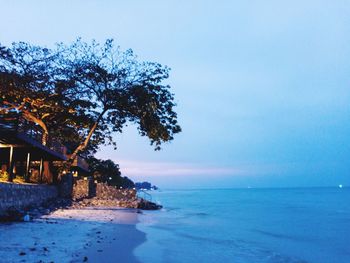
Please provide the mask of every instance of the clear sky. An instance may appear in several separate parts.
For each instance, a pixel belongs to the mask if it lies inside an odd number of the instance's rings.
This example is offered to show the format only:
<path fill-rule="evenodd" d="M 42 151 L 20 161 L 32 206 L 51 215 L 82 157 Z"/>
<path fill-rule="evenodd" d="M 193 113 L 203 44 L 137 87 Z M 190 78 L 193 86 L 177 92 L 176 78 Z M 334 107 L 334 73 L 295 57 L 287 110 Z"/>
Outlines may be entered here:
<path fill-rule="evenodd" d="M 164 145 L 162 152 L 154 152 L 147 139 L 138 137 L 135 127 L 128 127 L 123 134 L 116 136 L 119 148 L 116 152 L 108 147 L 102 147 L 99 157 L 112 159 L 119 163 L 124 174 L 135 180 L 149 180 L 162 187 L 232 187 L 307 186 L 350 185 L 350 1 L 299 0 L 287 1 L 183 0 L 139 0 L 117 1 L 86 0 L 34 1 L 0 0 L 0 43 L 7 45 L 14 41 L 25 41 L 50 47 L 57 42 L 71 42 L 79 36 L 88 41 L 94 39 L 102 42 L 107 38 L 114 38 L 123 49 L 132 48 L 140 59 L 156 61 L 169 66 L 172 70 L 169 81 L 176 96 L 178 114 L 183 130 L 172 143 Z"/>

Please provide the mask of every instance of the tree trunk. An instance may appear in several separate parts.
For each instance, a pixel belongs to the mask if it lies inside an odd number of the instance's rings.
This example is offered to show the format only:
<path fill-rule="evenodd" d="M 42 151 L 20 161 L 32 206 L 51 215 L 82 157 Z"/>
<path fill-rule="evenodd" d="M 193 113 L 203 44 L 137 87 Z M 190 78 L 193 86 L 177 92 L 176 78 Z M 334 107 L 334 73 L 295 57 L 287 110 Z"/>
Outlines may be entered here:
<path fill-rule="evenodd" d="M 93 134 L 97 128 L 103 116 L 106 112 L 107 111 L 106 109 L 102 111 L 98 117 L 95 122 L 90 129 L 90 130 L 87 136 L 83 142 L 76 148 L 67 161 L 68 164 L 69 162 L 69 168 L 77 156 L 81 151 L 85 150 Z"/>
<path fill-rule="evenodd" d="M 44 182 L 51 184 L 53 181 L 53 173 L 52 175 L 50 161 L 44 161 L 43 164 L 43 174 Z"/>
<path fill-rule="evenodd" d="M 47 131 L 48 130 L 44 131 L 43 135 L 42 136 L 42 144 L 46 146 L 48 142 L 49 134 Z"/>
<path fill-rule="evenodd" d="M 45 123 L 40 119 L 32 115 L 31 113 L 27 112 L 23 112 L 23 115 L 25 119 L 36 124 L 40 126 L 43 132 L 42 136 L 41 141 L 43 145 L 47 145 L 48 140 L 49 138 L 49 134 L 48 129 Z"/>

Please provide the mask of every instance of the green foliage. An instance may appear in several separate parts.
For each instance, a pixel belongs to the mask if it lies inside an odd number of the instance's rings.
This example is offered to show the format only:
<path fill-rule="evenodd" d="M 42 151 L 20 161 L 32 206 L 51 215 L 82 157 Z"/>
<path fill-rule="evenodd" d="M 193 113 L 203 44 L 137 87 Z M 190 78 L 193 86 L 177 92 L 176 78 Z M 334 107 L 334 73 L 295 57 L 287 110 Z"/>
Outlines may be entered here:
<path fill-rule="evenodd" d="M 96 180 L 99 182 L 107 183 L 109 185 L 118 187 L 129 188 L 133 188 L 134 184 L 130 179 L 126 177 L 122 177 L 120 172 L 119 165 L 115 163 L 111 160 L 102 160 L 92 157 L 87 160 L 90 168 L 91 174 L 94 178 Z"/>
<path fill-rule="evenodd" d="M 121 51 L 119 47 L 114 45 L 113 40 L 107 40 L 102 46 L 94 41 L 87 43 L 79 39 L 71 45 L 59 44 L 54 50 L 21 42 L 15 43 L 9 48 L 0 45 L 0 112 L 5 113 L 11 110 L 17 111 L 29 122 L 33 123 L 41 128 L 43 136 L 42 140 L 45 144 L 48 136 L 56 138 L 64 144 L 70 146 L 73 160 L 78 153 L 89 157 L 94 153 L 99 145 L 106 144 L 116 145 L 112 135 L 116 132 L 121 132 L 128 121 L 137 125 L 140 135 L 148 137 L 155 150 L 159 150 L 162 143 L 173 140 L 174 134 L 179 133 L 181 129 L 177 122 L 174 99 L 169 86 L 162 83 L 169 77 L 169 68 L 154 62 L 147 62 L 139 61 L 132 50 Z"/>
<path fill-rule="evenodd" d="M 128 121 L 137 124 L 140 135 L 149 137 L 151 145 L 155 145 L 155 149 L 159 150 L 162 142 L 173 140 L 173 135 L 181 131 L 180 127 L 177 122 L 177 115 L 173 109 L 175 107 L 174 98 L 169 86 L 161 83 L 169 77 L 169 68 L 153 62 L 140 62 L 130 49 L 123 52 L 113 44 L 113 40 L 107 40 L 103 46 L 93 41 L 87 44 L 79 39 L 70 46 L 60 45 L 60 49 L 68 52 L 62 63 L 66 66 L 67 81 L 75 84 L 74 88 L 82 99 L 97 102 L 86 109 L 89 115 L 93 117 L 98 123 L 98 129 L 103 131 L 106 140 L 110 143 L 115 144 L 111 135 L 114 132 L 122 132 L 123 125 Z"/>
<path fill-rule="evenodd" d="M 56 51 L 20 42 L 21 43 L 14 43 L 11 48 L 0 47 L 0 111 L 5 114 L 14 110 L 22 115 L 27 122 L 38 126 L 41 128 L 43 144 L 47 144 L 49 135 L 64 143 L 73 144 L 79 144 L 86 134 L 80 134 L 81 127 L 89 126 L 92 122 L 85 114 L 84 108 L 88 102 L 82 101 L 73 93 L 69 85 L 60 79 L 62 73 L 56 65 L 62 54 Z M 20 125 L 26 125 L 24 122 Z"/>

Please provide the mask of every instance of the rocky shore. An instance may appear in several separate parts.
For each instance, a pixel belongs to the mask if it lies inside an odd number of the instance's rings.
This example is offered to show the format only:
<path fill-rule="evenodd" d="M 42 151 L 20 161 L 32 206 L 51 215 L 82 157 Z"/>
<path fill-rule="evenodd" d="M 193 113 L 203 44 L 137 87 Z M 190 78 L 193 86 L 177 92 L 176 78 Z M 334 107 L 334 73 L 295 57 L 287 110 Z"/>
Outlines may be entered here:
<path fill-rule="evenodd" d="M 48 215 L 53 212 L 59 209 L 83 209 L 88 207 L 92 207 L 99 208 L 97 207 L 118 208 L 130 208 L 144 210 L 157 210 L 162 208 L 162 206 L 146 200 L 137 198 L 134 199 L 110 200 L 95 198 L 89 198 L 83 199 L 79 201 L 75 201 L 68 199 L 59 198 L 59 199 L 52 200 L 41 205 L 36 207 L 28 207 L 24 209 L 9 208 L 4 215 L 0 216 L 0 221 L 28 221 L 37 218 L 39 218 L 44 215 Z"/>
<path fill-rule="evenodd" d="M 162 206 L 138 197 L 136 189 L 121 189 L 102 183 L 94 184 L 91 179 L 83 180 L 77 180 L 73 183 L 73 177 L 66 177 L 67 180 L 63 180 L 58 187 L 58 195 L 55 186 L 33 185 L 2 184 L 3 189 L 0 189 L 0 201 L 4 201 L 0 205 L 0 221 L 28 221 L 34 218 L 38 218 L 43 215 L 47 215 L 59 209 L 80 209 L 88 207 L 129 208 L 145 210 L 154 210 L 161 209 Z"/>

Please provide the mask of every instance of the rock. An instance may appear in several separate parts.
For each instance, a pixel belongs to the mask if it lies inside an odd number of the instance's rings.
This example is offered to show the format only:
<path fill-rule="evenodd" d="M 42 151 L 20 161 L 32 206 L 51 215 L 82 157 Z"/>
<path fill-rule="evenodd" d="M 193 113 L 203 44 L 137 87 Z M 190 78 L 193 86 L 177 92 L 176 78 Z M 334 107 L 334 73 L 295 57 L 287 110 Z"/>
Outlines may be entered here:
<path fill-rule="evenodd" d="M 140 199 L 138 203 L 138 207 L 137 207 L 138 209 L 147 210 L 158 210 L 162 208 L 162 206 L 152 202 L 142 199 Z"/>
<path fill-rule="evenodd" d="M 24 216 L 23 219 L 24 222 L 29 222 L 30 220 L 30 216 L 28 214 Z"/>

